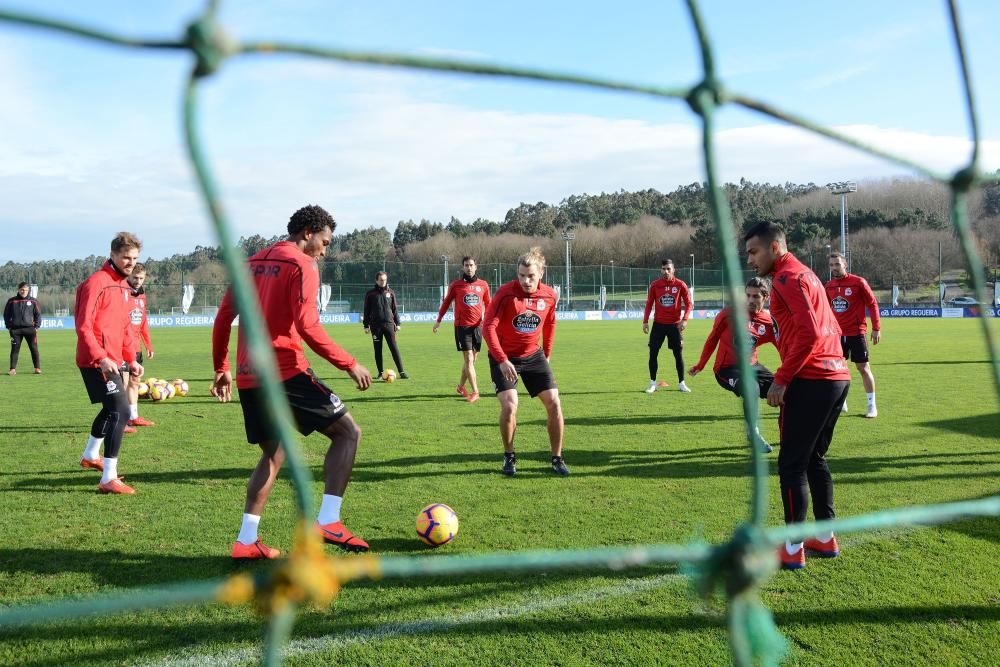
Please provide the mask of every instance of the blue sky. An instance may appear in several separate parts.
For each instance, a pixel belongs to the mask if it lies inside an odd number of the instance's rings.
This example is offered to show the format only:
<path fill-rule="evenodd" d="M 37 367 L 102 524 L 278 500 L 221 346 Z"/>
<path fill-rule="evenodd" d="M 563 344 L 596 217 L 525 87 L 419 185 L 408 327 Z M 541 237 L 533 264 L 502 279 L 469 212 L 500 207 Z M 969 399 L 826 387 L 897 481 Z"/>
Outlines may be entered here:
<path fill-rule="evenodd" d="M 399 219 L 498 218 L 521 201 L 557 203 L 567 195 L 652 187 L 665 192 L 703 178 L 697 120 L 683 103 L 535 83 L 346 65 L 297 57 L 269 55 L 231 59 L 204 87 L 200 127 L 237 234 L 280 234 L 290 213 L 305 203 L 319 203 L 335 214 L 341 232 L 376 224 L 392 230 Z M 108 241 L 120 228 L 137 232 L 145 241 L 144 257 L 160 257 L 215 243 L 180 142 L 180 91 L 191 63 L 186 54 L 117 48 L 0 23 L 0 128 L 0 221 L 5 229 L 0 262 L 75 257 L 106 252 Z M 706 0 L 701 9 L 715 44 L 722 77 L 727 86 L 936 167 L 953 170 L 966 159 L 968 130 L 944 2 L 926 0 L 822 3 L 776 1 L 761 3 Z M 351 3 L 291 0 L 284 2 L 223 2 L 221 22 L 234 37 L 441 56 L 575 72 L 650 84 L 685 86 L 698 80 L 698 56 L 683 2 Z M 889 177 L 907 171 L 749 112 L 727 107 L 720 115 L 719 154 L 724 178 L 800 182 Z M 0 8 L 44 13 L 140 37 L 175 37 L 200 9 L 202 2 L 0 2 Z M 973 0 L 960 3 L 981 117 L 984 168 L 1000 169 L 1000 42 L 995 38 L 1000 2 Z"/>

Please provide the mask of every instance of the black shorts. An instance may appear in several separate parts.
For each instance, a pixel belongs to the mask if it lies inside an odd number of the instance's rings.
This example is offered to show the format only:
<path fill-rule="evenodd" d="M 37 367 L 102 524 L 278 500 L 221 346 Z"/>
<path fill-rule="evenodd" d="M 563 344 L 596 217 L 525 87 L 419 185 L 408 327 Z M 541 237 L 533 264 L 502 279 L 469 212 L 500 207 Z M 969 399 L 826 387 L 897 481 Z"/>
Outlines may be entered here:
<path fill-rule="evenodd" d="M 727 390 L 732 392 L 737 396 L 741 396 L 740 375 L 738 366 L 722 367 L 715 375 L 718 384 Z M 774 376 L 772 372 L 764 366 L 758 363 L 750 367 L 754 372 L 760 398 L 766 398 L 769 390 L 774 380 Z"/>
<path fill-rule="evenodd" d="M 457 326 L 454 327 L 455 333 L 455 339 L 457 351 L 462 352 L 471 350 L 477 352 L 481 351 L 482 341 L 482 328 L 477 326 L 473 327 Z"/>
<path fill-rule="evenodd" d="M 297 428 L 301 434 L 308 435 L 315 431 L 323 431 L 347 413 L 347 408 L 340 398 L 318 379 L 312 369 L 308 369 L 303 373 L 296 375 L 283 382 L 284 387 Z M 240 402 L 243 411 L 247 443 L 258 444 L 272 438 L 266 423 L 266 414 L 263 402 L 263 391 L 259 388 L 239 389 Z"/>
<path fill-rule="evenodd" d="M 124 393 L 125 381 L 121 373 L 107 374 L 99 368 L 80 368 L 84 383 L 91 403 L 104 403 L 107 399 Z"/>
<path fill-rule="evenodd" d="M 141 365 L 143 364 L 144 360 L 144 358 L 142 350 L 138 350 L 136 354 L 136 361 Z"/>
<path fill-rule="evenodd" d="M 668 344 L 668 348 L 672 350 L 678 350 L 683 348 L 683 340 L 681 332 L 676 324 L 664 324 L 654 322 L 650 333 L 648 346 L 654 351 L 658 352 L 665 339 Z"/>
<path fill-rule="evenodd" d="M 558 388 L 550 366 L 543 352 L 540 350 L 527 357 L 509 357 L 508 359 L 514 366 L 531 398 L 533 398 L 543 391 Z M 495 393 L 516 388 L 517 380 L 511 382 L 504 378 L 500 370 L 499 364 L 493 357 L 489 356 L 490 369 Z"/>
<path fill-rule="evenodd" d="M 841 340 L 844 358 L 857 363 L 867 363 L 869 360 L 869 354 L 865 334 L 853 336 L 842 336 Z"/>

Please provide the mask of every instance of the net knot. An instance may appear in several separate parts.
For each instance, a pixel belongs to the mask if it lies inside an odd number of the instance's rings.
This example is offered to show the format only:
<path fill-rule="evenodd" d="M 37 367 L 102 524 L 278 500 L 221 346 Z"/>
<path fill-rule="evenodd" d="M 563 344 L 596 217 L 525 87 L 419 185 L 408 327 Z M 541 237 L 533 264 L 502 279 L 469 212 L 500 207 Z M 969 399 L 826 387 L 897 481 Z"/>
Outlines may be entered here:
<path fill-rule="evenodd" d="M 979 178 L 978 170 L 975 165 L 971 165 L 957 171 L 951 179 L 951 186 L 954 191 L 959 192 L 968 192 L 978 182 Z"/>
<path fill-rule="evenodd" d="M 344 583 L 364 577 L 377 578 L 380 572 L 379 560 L 371 556 L 365 556 L 333 559 L 327 556 L 322 541 L 311 529 L 311 522 L 301 521 L 297 529 L 295 544 L 287 560 L 278 564 L 267 576 L 253 577 L 247 574 L 237 575 L 225 583 L 219 595 L 219 601 L 231 604 L 244 604 L 252 601 L 263 614 L 270 615 L 284 611 L 291 605 L 310 604 L 317 608 L 327 607 L 335 599 Z"/>
<path fill-rule="evenodd" d="M 722 84 L 713 78 L 707 78 L 691 89 L 685 99 L 688 104 L 693 111 L 700 116 L 704 116 L 718 106 L 724 104 L 724 96 Z"/>
<path fill-rule="evenodd" d="M 236 52 L 236 44 L 218 24 L 213 18 L 205 16 L 197 19 L 188 26 L 186 33 L 185 45 L 195 54 L 196 62 L 194 73 L 198 78 L 210 75 L 217 71 L 226 58 Z"/>

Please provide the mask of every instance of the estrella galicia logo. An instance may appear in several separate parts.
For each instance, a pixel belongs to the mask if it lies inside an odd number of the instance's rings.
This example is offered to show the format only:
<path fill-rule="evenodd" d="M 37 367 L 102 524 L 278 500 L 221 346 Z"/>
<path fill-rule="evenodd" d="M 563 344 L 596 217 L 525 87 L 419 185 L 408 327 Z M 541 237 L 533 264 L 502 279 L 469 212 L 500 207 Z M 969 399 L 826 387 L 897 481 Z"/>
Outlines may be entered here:
<path fill-rule="evenodd" d="M 130 320 L 132 325 L 138 326 L 141 324 L 143 312 L 142 309 L 137 307 L 130 312 Z"/>
<path fill-rule="evenodd" d="M 467 293 L 463 298 L 464 303 L 469 306 L 477 306 L 481 303 L 481 298 L 479 294 L 473 293 Z"/>
<path fill-rule="evenodd" d="M 532 333 L 537 330 L 541 323 L 541 317 L 536 313 L 532 311 L 524 311 L 513 318 L 512 325 L 515 330 L 520 333 Z"/>
<path fill-rule="evenodd" d="M 665 293 L 660 299 L 661 305 L 668 308 L 673 307 L 676 301 L 675 295 Z"/>
<path fill-rule="evenodd" d="M 848 300 L 840 296 L 838 296 L 833 299 L 832 304 L 832 308 L 835 313 L 843 313 L 847 311 L 849 307 Z"/>

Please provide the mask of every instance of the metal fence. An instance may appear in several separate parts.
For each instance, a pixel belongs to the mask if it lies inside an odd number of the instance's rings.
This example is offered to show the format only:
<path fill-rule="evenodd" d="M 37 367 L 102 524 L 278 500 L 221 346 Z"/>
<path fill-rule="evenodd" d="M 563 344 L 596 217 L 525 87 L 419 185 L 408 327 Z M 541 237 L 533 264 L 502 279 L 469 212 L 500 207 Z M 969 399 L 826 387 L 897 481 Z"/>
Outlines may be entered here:
<path fill-rule="evenodd" d="M 321 265 L 321 280 L 332 288 L 326 312 L 361 312 L 365 292 L 373 286 L 376 272 L 385 270 L 402 310 L 411 312 L 433 311 L 439 308 L 448 283 L 462 275 L 454 263 L 427 264 L 396 262 L 349 262 L 327 261 Z M 628 267 L 609 263 L 598 265 L 572 265 L 568 283 L 565 265 L 552 265 L 547 268 L 545 282 L 560 290 L 561 308 L 573 310 L 617 310 L 643 307 L 650 282 L 661 276 L 658 268 Z M 969 291 L 957 280 L 941 282 L 936 275 L 930 282 L 918 284 L 871 285 L 881 305 L 892 305 L 895 286 L 897 305 L 929 307 L 963 298 Z M 703 309 L 727 306 L 724 286 L 725 272 L 718 268 L 679 266 L 676 276 L 692 287 L 695 304 Z M 173 314 L 182 311 L 182 285 L 175 271 L 164 283 L 152 268 L 146 286 L 149 314 Z M 64 316 L 73 314 L 75 286 L 45 284 L 43 276 L 38 286 L 38 300 L 45 316 Z M 225 282 L 194 283 L 195 293 L 190 309 L 197 313 L 214 312 L 229 285 Z M 517 277 L 514 264 L 481 264 L 477 274 L 490 283 L 492 289 Z M 15 294 L 15 285 L 0 286 L 0 293 Z M 992 303 L 996 283 L 990 280 L 988 295 Z M 826 280 L 829 274 L 817 265 L 819 277 Z M 753 275 L 745 270 L 740 279 L 745 281 Z"/>

